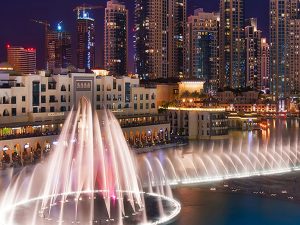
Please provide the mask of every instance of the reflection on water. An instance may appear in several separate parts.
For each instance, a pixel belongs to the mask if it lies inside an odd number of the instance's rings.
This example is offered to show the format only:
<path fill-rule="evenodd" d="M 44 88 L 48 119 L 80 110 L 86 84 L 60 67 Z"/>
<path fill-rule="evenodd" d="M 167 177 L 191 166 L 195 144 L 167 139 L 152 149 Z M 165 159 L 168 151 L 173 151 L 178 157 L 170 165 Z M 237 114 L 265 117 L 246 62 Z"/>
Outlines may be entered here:
<path fill-rule="evenodd" d="M 300 204 L 290 202 L 239 194 L 208 192 L 204 192 L 197 188 L 177 187 L 174 194 L 182 204 L 182 211 L 178 221 L 172 225 L 296 225 L 300 224 Z M 298 153 L 300 144 L 299 131 L 299 120 L 272 120 L 268 121 L 270 125 L 269 129 L 256 131 L 231 131 L 229 140 L 205 141 L 192 141 L 187 146 L 164 150 L 139 156 L 140 158 L 139 163 L 143 161 L 141 158 L 145 158 L 150 161 L 156 157 L 160 159 L 168 177 L 168 171 L 172 171 L 169 167 L 169 162 L 165 159 L 170 159 L 178 176 L 183 177 L 187 174 L 194 176 L 205 175 L 205 171 L 199 170 L 199 168 L 204 170 L 204 167 L 199 167 L 195 170 L 193 163 L 198 162 L 195 158 L 200 151 L 205 153 L 200 156 L 209 155 L 215 152 L 222 155 L 223 152 L 241 155 L 241 153 L 250 154 L 254 153 L 259 154 L 269 151 L 270 165 L 276 165 L 276 161 L 288 151 L 293 155 Z M 229 164 L 216 168 L 220 172 L 224 172 L 224 168 L 230 168 Z M 214 157 L 214 162 L 217 162 L 218 158 Z M 274 154 L 275 160 L 270 159 Z M 222 159 L 226 158 L 223 153 Z M 265 161 L 261 156 L 260 160 Z M 197 171 L 194 174 L 190 171 Z M 237 163 L 238 167 L 243 167 Z M 211 167 L 207 169 L 214 170 Z M 264 162 L 265 166 L 268 163 Z M 254 165 L 258 168 L 260 166 Z"/>
<path fill-rule="evenodd" d="M 196 188 L 180 188 L 175 191 L 175 196 L 181 201 L 182 209 L 180 216 L 176 222 L 171 225 L 300 225 L 300 204 L 286 201 L 275 200 L 246 195 L 233 194 L 229 193 L 219 193 L 202 191 Z"/>
<path fill-rule="evenodd" d="M 272 174 L 280 172 L 288 172 L 292 168 L 296 170 L 300 170 L 300 153 L 299 120 L 276 120 L 267 122 L 271 125 L 267 130 L 241 131 L 236 130 L 230 132 L 230 138 L 223 140 L 211 140 L 191 141 L 188 145 L 181 147 L 165 149 L 151 153 L 139 155 L 138 160 L 140 176 L 144 185 L 152 181 L 154 177 L 161 179 L 167 178 L 172 184 L 183 183 L 183 184 L 200 183 L 204 182 L 260 175 Z"/>

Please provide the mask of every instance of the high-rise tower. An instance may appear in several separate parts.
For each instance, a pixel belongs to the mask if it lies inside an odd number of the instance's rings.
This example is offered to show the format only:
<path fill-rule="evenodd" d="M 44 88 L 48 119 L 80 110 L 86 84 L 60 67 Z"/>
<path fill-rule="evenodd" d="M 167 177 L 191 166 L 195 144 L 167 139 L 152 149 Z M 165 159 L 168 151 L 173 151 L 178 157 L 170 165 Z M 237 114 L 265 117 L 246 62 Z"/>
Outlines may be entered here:
<path fill-rule="evenodd" d="M 68 32 L 62 30 L 62 27 L 59 23 L 56 30 L 49 30 L 46 35 L 47 51 L 47 66 L 49 70 L 53 70 L 55 68 L 66 68 L 71 65 L 72 57 L 72 43 L 71 34 Z"/>
<path fill-rule="evenodd" d="M 257 19 L 255 18 L 251 18 L 246 20 L 245 34 L 246 50 L 246 86 L 250 87 L 256 90 L 260 91 L 261 77 L 261 36 L 262 32 L 261 31 L 257 29 Z"/>
<path fill-rule="evenodd" d="M 77 21 L 77 67 L 80 69 L 85 69 L 89 70 L 95 67 L 95 21 L 94 19 L 90 17 L 89 13 L 87 11 L 83 10 L 78 14 Z"/>
<path fill-rule="evenodd" d="M 294 70 L 293 65 L 293 52 L 290 58 L 289 52 L 296 49 L 292 49 L 294 42 L 290 36 L 291 29 L 293 30 L 295 27 L 295 20 L 300 18 L 300 0 L 270 0 L 270 68 L 270 80 L 271 84 L 270 86 L 270 90 L 275 100 L 279 102 L 279 110 L 285 110 L 285 99 L 289 96 L 291 89 L 291 71 L 290 69 Z"/>
<path fill-rule="evenodd" d="M 190 78 L 195 78 L 200 79 L 206 82 L 206 87 L 210 90 L 217 90 L 219 67 L 219 20 L 220 18 L 218 13 L 212 13 L 204 12 L 203 9 L 199 9 L 194 12 L 194 15 L 188 17 L 186 37 L 186 75 Z"/>
<path fill-rule="evenodd" d="M 111 0 L 107 2 L 107 6 L 105 10 L 105 55 L 104 60 L 106 70 L 110 71 L 110 74 L 115 75 L 127 75 L 128 53 L 128 11 L 123 4 L 120 3 L 116 0 Z"/>
<path fill-rule="evenodd" d="M 263 91 L 265 93 L 269 93 L 270 91 L 270 48 L 266 38 L 262 38 L 261 41 L 261 75 L 259 87 L 259 90 Z"/>
<path fill-rule="evenodd" d="M 245 86 L 245 70 L 246 66 L 245 51 L 244 12 L 244 0 L 220 0 L 220 86 L 221 88 L 225 87 L 238 88 Z"/>
<path fill-rule="evenodd" d="M 184 49 L 185 45 L 184 39 L 185 35 L 186 17 L 186 0 L 135 0 L 135 14 L 136 18 L 135 23 L 135 37 L 136 57 L 135 55 L 136 71 L 141 79 L 173 78 L 174 77 L 179 78 L 184 76 L 184 63 L 185 53 Z"/>

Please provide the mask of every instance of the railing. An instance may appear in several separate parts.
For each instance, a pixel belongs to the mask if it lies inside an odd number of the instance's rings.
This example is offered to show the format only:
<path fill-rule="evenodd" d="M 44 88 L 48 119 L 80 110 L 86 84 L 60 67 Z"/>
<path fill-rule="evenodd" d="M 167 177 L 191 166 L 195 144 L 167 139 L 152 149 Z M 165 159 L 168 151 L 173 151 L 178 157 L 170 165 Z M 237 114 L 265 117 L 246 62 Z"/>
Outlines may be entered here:
<path fill-rule="evenodd" d="M 3 140 L 9 140 L 25 138 L 39 137 L 44 136 L 52 136 L 59 135 L 59 131 L 53 131 L 51 132 L 41 132 L 25 134 L 20 134 L 14 135 L 16 134 L 1 136 L 0 138 L 1 142 Z"/>
<path fill-rule="evenodd" d="M 169 122 L 167 121 L 155 121 L 153 122 L 147 122 L 135 123 L 121 124 L 121 127 L 124 128 L 136 127 L 145 126 L 157 125 L 164 124 L 169 124 Z"/>

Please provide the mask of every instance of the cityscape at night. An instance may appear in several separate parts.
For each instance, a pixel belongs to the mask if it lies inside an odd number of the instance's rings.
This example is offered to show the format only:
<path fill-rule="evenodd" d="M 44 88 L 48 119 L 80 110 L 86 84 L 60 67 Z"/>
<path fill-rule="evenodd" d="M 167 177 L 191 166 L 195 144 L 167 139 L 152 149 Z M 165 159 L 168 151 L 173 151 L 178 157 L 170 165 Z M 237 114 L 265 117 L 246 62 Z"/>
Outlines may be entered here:
<path fill-rule="evenodd" d="M 300 219 L 300 0 L 74 0 L 28 1 L 12 0 L 0 2 L 0 225 L 70 225 L 74 224 L 93 225 L 268 225 L 299 225 Z"/>

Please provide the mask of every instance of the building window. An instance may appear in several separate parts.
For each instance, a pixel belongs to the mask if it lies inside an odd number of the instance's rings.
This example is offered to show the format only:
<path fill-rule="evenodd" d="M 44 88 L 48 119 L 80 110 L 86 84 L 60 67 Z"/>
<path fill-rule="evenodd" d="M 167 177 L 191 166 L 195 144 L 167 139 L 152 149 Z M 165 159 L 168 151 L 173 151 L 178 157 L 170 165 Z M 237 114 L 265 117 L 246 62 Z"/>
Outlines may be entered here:
<path fill-rule="evenodd" d="M 154 100 L 155 98 L 155 96 L 154 92 L 151 96 L 151 99 Z"/>
<path fill-rule="evenodd" d="M 22 109 L 22 113 L 26 113 L 26 108 L 23 107 Z"/>
<path fill-rule="evenodd" d="M 146 94 L 146 100 L 149 100 L 149 94 Z"/>
<path fill-rule="evenodd" d="M 55 107 L 51 106 L 53 107 L 50 107 L 50 112 L 55 112 Z"/>
<path fill-rule="evenodd" d="M 142 102 L 143 98 L 143 94 L 140 94 L 140 99 Z"/>
<path fill-rule="evenodd" d="M 26 100 L 26 96 L 22 96 L 22 102 L 25 102 Z"/>
<path fill-rule="evenodd" d="M 66 112 L 66 107 L 64 106 L 62 106 L 60 111 L 62 112 Z"/>
<path fill-rule="evenodd" d="M 140 103 L 140 110 L 143 110 L 143 103 Z"/>
<path fill-rule="evenodd" d="M 46 96 L 41 96 L 41 103 L 46 103 Z"/>
<path fill-rule="evenodd" d="M 54 103 L 57 102 L 55 97 L 56 96 L 53 95 L 49 96 L 49 101 L 50 103 Z"/>
<path fill-rule="evenodd" d="M 100 91 L 101 90 L 101 86 L 99 85 L 97 85 L 97 91 Z"/>
<path fill-rule="evenodd" d="M 48 82 L 48 89 L 51 90 L 56 90 L 56 82 Z"/>
<path fill-rule="evenodd" d="M 16 108 L 12 108 L 12 116 L 16 116 L 17 113 Z"/>
<path fill-rule="evenodd" d="M 41 112 L 44 113 L 46 112 L 46 107 L 41 107 Z"/>
<path fill-rule="evenodd" d="M 98 102 L 101 101 L 101 96 L 99 95 L 97 95 L 97 100 Z"/>
<path fill-rule="evenodd" d="M 119 83 L 118 88 L 119 93 L 121 90 L 122 92 L 122 87 Z"/>
<path fill-rule="evenodd" d="M 137 101 L 137 94 L 134 94 L 134 101 Z"/>
<path fill-rule="evenodd" d="M 36 107 L 33 108 L 33 113 L 38 113 L 38 108 Z"/>
<path fill-rule="evenodd" d="M 119 102 L 122 101 L 122 95 L 120 93 L 118 96 L 118 100 Z"/>
<path fill-rule="evenodd" d="M 46 84 L 41 84 L 41 92 L 46 92 Z"/>
<path fill-rule="evenodd" d="M 152 103 L 151 106 L 152 109 L 156 108 L 155 107 L 155 103 Z"/>
<path fill-rule="evenodd" d="M 101 106 L 100 105 L 96 105 L 96 109 L 99 110 L 101 109 Z"/>
<path fill-rule="evenodd" d="M 131 101 L 131 86 L 129 82 L 126 82 L 125 85 L 125 102 L 128 103 Z"/>
<path fill-rule="evenodd" d="M 122 105 L 120 104 L 118 104 L 118 109 L 121 109 L 122 107 Z"/>
<path fill-rule="evenodd" d="M 64 92 L 66 91 L 66 89 L 65 85 L 62 85 L 61 87 L 61 91 Z"/>
<path fill-rule="evenodd" d="M 146 103 L 146 109 L 149 109 L 149 103 Z"/>
<path fill-rule="evenodd" d="M 113 83 L 113 88 L 115 91 L 116 87 L 116 80 L 114 78 Z"/>
<path fill-rule="evenodd" d="M 66 96 L 62 95 L 61 96 L 61 101 L 62 103 L 66 102 Z"/>
<path fill-rule="evenodd" d="M 137 110 L 137 103 L 134 103 L 134 110 Z"/>
<path fill-rule="evenodd" d="M 32 105 L 35 106 L 39 106 L 40 101 L 39 96 L 40 98 L 40 83 L 38 82 L 33 82 L 32 89 L 32 100 L 33 98 Z"/>
<path fill-rule="evenodd" d="M 16 96 L 12 96 L 11 100 L 11 104 L 16 104 Z"/>

